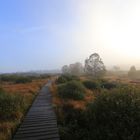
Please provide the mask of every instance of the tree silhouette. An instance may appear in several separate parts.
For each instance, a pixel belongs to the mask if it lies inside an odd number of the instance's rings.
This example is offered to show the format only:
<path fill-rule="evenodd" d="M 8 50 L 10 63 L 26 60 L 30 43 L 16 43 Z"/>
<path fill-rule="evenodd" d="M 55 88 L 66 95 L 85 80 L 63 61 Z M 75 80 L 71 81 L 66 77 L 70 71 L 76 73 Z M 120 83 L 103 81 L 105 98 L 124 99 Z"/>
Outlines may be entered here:
<path fill-rule="evenodd" d="M 93 54 L 91 54 L 88 60 L 87 58 L 85 61 L 85 72 L 89 75 L 91 75 L 95 78 L 99 78 L 103 76 L 105 74 L 106 70 L 106 69 L 103 62 L 100 57 L 99 54 L 95 53 Z"/>
<path fill-rule="evenodd" d="M 136 78 L 137 72 L 135 66 L 131 66 L 129 72 L 128 73 L 128 77 L 133 78 L 131 79 Z"/>

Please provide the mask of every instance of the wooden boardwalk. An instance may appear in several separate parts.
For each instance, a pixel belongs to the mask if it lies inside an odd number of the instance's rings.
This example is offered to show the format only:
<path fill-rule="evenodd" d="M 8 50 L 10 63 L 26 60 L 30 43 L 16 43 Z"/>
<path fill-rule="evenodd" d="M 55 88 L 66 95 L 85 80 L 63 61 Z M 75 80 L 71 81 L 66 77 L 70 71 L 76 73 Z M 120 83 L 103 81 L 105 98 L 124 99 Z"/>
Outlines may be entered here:
<path fill-rule="evenodd" d="M 49 91 L 49 87 L 50 82 L 45 86 L 43 87 L 39 94 L 36 98 L 24 119 L 16 133 L 13 139 L 14 140 L 59 140 L 59 136 L 58 131 L 56 118 L 52 105 L 51 99 L 51 95 Z"/>

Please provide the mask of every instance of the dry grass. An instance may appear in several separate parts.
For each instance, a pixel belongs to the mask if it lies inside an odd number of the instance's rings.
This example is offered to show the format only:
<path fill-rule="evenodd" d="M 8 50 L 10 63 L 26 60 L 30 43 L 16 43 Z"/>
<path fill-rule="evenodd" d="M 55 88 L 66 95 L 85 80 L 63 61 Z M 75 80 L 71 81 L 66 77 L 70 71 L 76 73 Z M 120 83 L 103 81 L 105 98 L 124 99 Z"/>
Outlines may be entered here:
<path fill-rule="evenodd" d="M 68 101 L 62 100 L 62 104 L 64 104 L 67 105 L 65 104 L 71 105 L 76 109 L 80 109 L 85 110 L 86 109 L 86 105 L 92 101 L 94 100 L 94 96 L 92 91 L 88 90 L 85 91 L 85 96 L 84 100 L 66 100 Z"/>
<path fill-rule="evenodd" d="M 83 81 L 87 80 L 89 79 L 85 76 L 80 76 L 80 80 Z"/>
<path fill-rule="evenodd" d="M 112 76 L 105 76 L 104 79 L 110 82 L 113 82 L 111 81 L 115 82 L 128 83 L 129 83 L 130 79 L 128 77 L 124 77 Z"/>
<path fill-rule="evenodd" d="M 94 91 L 93 91 L 86 89 L 86 93 L 84 94 L 86 94 L 85 99 L 86 102 L 88 103 L 94 100 L 95 96 L 94 98 Z"/>
<path fill-rule="evenodd" d="M 35 96 L 39 91 L 42 86 L 47 83 L 47 79 L 36 79 L 38 80 L 34 80 L 30 83 L 20 84 L 15 84 L 8 82 L 10 83 L 6 82 L 3 82 L 1 86 L 7 93 L 12 94 L 18 94 L 23 96 L 26 101 L 27 107 L 28 108 L 32 102 Z M 17 126 L 18 126 L 24 115 L 23 112 L 16 112 L 15 117 L 16 115 L 17 120 L 16 121 L 6 120 L 4 121 L 0 120 L 0 140 L 7 140 L 11 139 L 12 134 L 15 130 Z"/>
<path fill-rule="evenodd" d="M 57 87 L 55 83 L 53 82 L 50 88 L 50 90 L 53 96 L 52 101 L 54 105 L 58 106 L 62 104 L 62 102 L 60 98 L 58 96 L 57 91 Z"/>
<path fill-rule="evenodd" d="M 126 84 L 136 85 L 140 85 L 140 80 L 136 79 L 133 79 L 133 80 L 126 76 L 126 77 L 110 76 L 106 76 L 105 79 L 112 82 L 113 81 L 117 82 L 115 81 L 120 82 Z"/>
<path fill-rule="evenodd" d="M 61 99 L 58 95 L 57 86 L 54 82 L 50 88 L 52 95 L 53 93 L 53 97 L 52 101 L 53 99 L 53 104 L 58 107 L 60 106 L 60 107 L 64 105 L 72 105 L 74 108 L 79 109 L 85 109 L 87 104 L 93 100 L 94 98 L 94 96 L 93 91 L 89 90 L 86 90 L 85 92 L 85 96 L 84 100 L 76 100 L 78 101 L 74 100 L 72 100 L 68 99 L 70 100 L 65 100 Z"/>
<path fill-rule="evenodd" d="M 12 131 L 13 133 L 16 127 L 16 124 L 18 123 L 14 122 L 10 122 L 6 121 L 8 122 L 1 122 L 0 125 L 0 140 L 7 140 L 11 138 L 12 136 Z"/>
<path fill-rule="evenodd" d="M 20 84 L 7 83 L 7 82 L 2 84 L 2 87 L 6 92 L 11 93 L 18 93 L 23 94 L 32 93 L 36 94 L 38 91 L 47 81 L 46 79 L 40 79 L 38 80 L 34 80 L 30 83 Z"/>
<path fill-rule="evenodd" d="M 51 88 L 51 92 L 53 95 L 53 103 L 56 107 L 60 107 L 64 105 L 71 105 L 75 108 L 81 109 L 85 109 L 87 104 L 94 100 L 95 96 L 100 92 L 95 90 L 93 91 L 86 89 L 85 93 L 85 97 L 84 100 L 80 101 L 81 100 L 75 101 L 77 100 L 65 100 L 61 99 L 58 95 L 57 86 L 55 83 L 56 82 L 54 82 L 51 87 L 50 90 Z M 121 78 L 117 76 L 106 76 L 105 79 L 111 82 L 114 81 L 120 82 L 121 83 L 128 84 L 130 83 L 130 79 L 126 77 L 122 78 Z M 89 80 L 90 78 L 85 76 L 81 76 L 80 79 L 82 81 Z"/>

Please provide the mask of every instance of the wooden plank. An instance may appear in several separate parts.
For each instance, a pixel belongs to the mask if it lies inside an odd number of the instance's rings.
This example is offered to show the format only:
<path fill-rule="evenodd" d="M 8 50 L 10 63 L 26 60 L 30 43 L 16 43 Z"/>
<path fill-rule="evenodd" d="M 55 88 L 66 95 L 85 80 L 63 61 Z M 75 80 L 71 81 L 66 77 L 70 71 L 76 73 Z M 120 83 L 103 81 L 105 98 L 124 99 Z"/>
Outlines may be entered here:
<path fill-rule="evenodd" d="M 13 140 L 59 140 L 59 136 L 58 131 L 56 118 L 52 105 L 52 97 L 50 92 L 49 89 L 50 82 L 45 86 L 43 87 L 39 94 L 36 98 L 28 112 L 20 126 L 17 131 L 13 138 Z"/>

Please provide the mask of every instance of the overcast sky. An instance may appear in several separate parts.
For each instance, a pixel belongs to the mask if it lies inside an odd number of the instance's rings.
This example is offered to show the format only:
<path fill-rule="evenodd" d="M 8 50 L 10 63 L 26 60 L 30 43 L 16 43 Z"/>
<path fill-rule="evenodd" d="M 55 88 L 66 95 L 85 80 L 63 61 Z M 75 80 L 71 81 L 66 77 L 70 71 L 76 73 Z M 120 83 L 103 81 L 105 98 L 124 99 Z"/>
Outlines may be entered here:
<path fill-rule="evenodd" d="M 54 69 L 58 69 L 65 64 L 69 64 L 78 61 L 84 63 L 84 60 L 91 54 L 95 52 L 99 53 L 104 62 L 107 67 L 117 65 L 123 68 L 128 68 L 133 65 L 140 69 L 140 0 L 0 0 L 0 72 L 26 71 L 33 70 Z"/>

